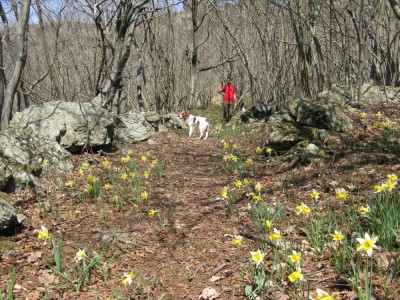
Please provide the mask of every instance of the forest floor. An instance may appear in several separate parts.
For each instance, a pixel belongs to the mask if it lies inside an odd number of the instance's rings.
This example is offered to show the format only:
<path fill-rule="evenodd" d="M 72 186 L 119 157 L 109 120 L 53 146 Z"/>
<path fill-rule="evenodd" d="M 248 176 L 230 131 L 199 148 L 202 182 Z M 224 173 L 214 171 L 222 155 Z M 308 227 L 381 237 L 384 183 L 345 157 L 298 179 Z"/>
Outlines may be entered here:
<path fill-rule="evenodd" d="M 254 269 L 249 251 L 261 250 L 265 255 L 262 266 L 267 278 L 260 299 L 303 299 L 316 298 L 316 288 L 335 294 L 338 299 L 357 299 L 351 275 L 345 271 L 339 272 L 335 260 L 340 250 L 334 245 L 330 236 L 335 229 L 341 230 L 348 239 L 363 236 L 359 231 L 355 234 L 351 231 L 361 227 L 369 231 L 368 223 L 357 212 L 358 207 L 374 199 L 374 186 L 385 180 L 388 174 L 399 174 L 400 160 L 397 140 L 383 141 L 383 129 L 373 125 L 376 121 L 389 119 L 394 122 L 399 120 L 398 106 L 363 110 L 368 115 L 362 118 L 359 111 L 349 113 L 356 127 L 355 131 L 334 135 L 330 144 L 322 148 L 324 152 L 307 164 L 292 165 L 299 158 L 293 150 L 279 155 L 273 152 L 269 155 L 257 153 L 256 148 L 264 146 L 268 133 L 264 126 L 235 123 L 219 127 L 214 125 L 210 136 L 206 141 L 187 137 L 187 129 L 174 130 L 154 136 L 148 141 L 133 145 L 118 145 L 118 150 L 111 155 L 85 154 L 72 156 L 76 167 L 72 174 L 41 174 L 42 188 L 36 191 L 28 190 L 12 194 L 16 207 L 28 217 L 17 231 L 0 236 L 0 287 L 6 300 L 12 294 L 19 299 L 246 299 L 245 287 L 255 290 Z M 399 266 L 398 242 L 391 251 L 381 247 L 373 250 L 374 267 L 372 286 L 375 299 L 400 299 Z M 279 231 L 285 241 L 283 249 L 278 249 L 265 242 L 270 231 L 264 230 L 256 222 L 266 223 L 262 216 L 254 217 L 254 185 L 260 185 L 261 202 L 270 209 L 265 214 Z M 287 278 L 293 269 L 287 259 L 293 248 L 302 252 L 301 270 L 305 281 L 292 283 Z M 297 215 L 295 209 L 301 202 L 312 208 L 309 215 Z M 336 188 L 344 188 L 350 193 L 347 200 L 336 200 L 335 193 Z M 224 186 L 228 186 L 234 203 L 229 211 L 228 200 L 221 198 Z M 51 234 L 49 239 L 37 239 L 41 226 L 46 226 Z M 353 226 L 348 219 L 348 207 L 356 209 L 354 217 L 360 226 Z M 237 157 L 240 165 L 224 161 L 223 156 L 233 154 Z M 132 285 L 125 285 L 121 282 L 130 271 L 134 273 Z M 359 287 L 364 290 L 365 271 L 361 266 L 359 274 Z M 313 188 L 322 194 L 317 203 L 310 198 Z M 100 186 L 98 195 L 88 191 L 87 185 Z M 235 181 L 249 179 L 247 186 L 237 187 Z M 85 250 L 84 258 L 78 261 L 76 255 L 79 250 Z M 234 244 L 233 240 L 240 234 L 243 238 L 242 244 Z M 15 271 L 15 285 L 12 286 L 13 267 Z M 374 115 L 378 110 L 384 115 L 379 118 Z M 343 269 L 352 267 L 347 260 Z M 337 217 L 331 223 L 330 214 Z M 208 111 L 202 111 L 198 114 L 206 115 Z M 252 158 L 252 165 L 245 160 Z M 319 223 L 312 221 L 319 216 Z"/>

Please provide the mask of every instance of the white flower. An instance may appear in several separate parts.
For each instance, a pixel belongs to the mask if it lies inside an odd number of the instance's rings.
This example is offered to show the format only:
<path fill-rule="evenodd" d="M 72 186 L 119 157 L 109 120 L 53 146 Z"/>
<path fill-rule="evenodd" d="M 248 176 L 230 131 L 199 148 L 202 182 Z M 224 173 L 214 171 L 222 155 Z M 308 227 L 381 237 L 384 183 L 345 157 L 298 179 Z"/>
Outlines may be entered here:
<path fill-rule="evenodd" d="M 378 240 L 378 237 L 376 236 L 370 237 L 368 233 L 365 233 L 364 239 L 362 238 L 357 238 L 357 241 L 358 243 L 356 247 L 357 249 L 357 251 L 361 251 L 368 254 L 368 256 L 372 256 L 373 249 L 375 249 L 378 247 L 375 245 Z"/>

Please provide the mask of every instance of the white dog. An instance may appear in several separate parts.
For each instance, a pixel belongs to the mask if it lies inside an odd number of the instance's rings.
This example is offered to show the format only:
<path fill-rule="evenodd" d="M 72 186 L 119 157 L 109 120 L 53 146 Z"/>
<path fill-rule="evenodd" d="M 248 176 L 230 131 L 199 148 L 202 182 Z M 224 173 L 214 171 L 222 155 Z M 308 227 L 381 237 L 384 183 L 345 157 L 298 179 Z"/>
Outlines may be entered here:
<path fill-rule="evenodd" d="M 194 116 L 189 113 L 191 112 L 186 111 L 182 111 L 179 115 L 180 118 L 184 120 L 185 124 L 189 127 L 189 137 L 191 137 L 192 136 L 194 132 L 196 127 L 199 129 L 200 133 L 200 139 L 206 139 L 208 136 L 209 122 L 208 124 L 207 118 L 198 116 Z"/>

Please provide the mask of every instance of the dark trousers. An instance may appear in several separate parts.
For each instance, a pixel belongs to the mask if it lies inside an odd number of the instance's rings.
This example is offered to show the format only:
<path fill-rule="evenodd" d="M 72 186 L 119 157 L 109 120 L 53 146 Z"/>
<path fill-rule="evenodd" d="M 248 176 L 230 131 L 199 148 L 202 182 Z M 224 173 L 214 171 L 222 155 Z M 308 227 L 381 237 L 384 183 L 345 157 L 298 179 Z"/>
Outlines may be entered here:
<path fill-rule="evenodd" d="M 223 118 L 225 123 L 228 123 L 232 117 L 233 111 L 234 106 L 232 102 L 225 102 L 224 100 L 223 107 Z"/>

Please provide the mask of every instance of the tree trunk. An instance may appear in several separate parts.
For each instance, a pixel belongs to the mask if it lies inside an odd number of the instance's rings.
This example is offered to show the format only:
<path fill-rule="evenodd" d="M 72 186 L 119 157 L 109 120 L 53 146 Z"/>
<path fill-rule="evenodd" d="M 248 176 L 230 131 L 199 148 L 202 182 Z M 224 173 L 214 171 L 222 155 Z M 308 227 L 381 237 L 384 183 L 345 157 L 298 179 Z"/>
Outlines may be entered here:
<path fill-rule="evenodd" d="M 6 80 L 4 71 L 3 54 L 3 37 L 4 36 L 0 35 L 0 117 L 1 115 L 4 103 L 4 93 L 6 84 Z"/>
<path fill-rule="evenodd" d="M 21 5 L 21 9 L 17 24 L 16 33 L 15 51 L 14 54 L 15 55 L 14 66 L 13 72 L 8 84 L 6 90 L 3 109 L 1 114 L 0 127 L 1 130 L 5 130 L 8 127 L 11 116 L 14 96 L 25 64 L 26 58 L 26 36 L 28 25 L 30 6 L 31 0 L 24 0 Z"/>
<path fill-rule="evenodd" d="M 50 57 L 49 46 L 47 41 L 46 36 L 42 15 L 41 0 L 36 0 L 37 13 L 39 24 L 40 33 L 40 37 L 42 42 L 43 50 L 44 57 L 48 68 L 49 68 L 49 77 L 54 89 L 54 97 L 58 100 L 64 100 L 66 99 L 61 99 L 61 95 L 57 80 L 56 78 L 53 64 L 50 61 Z"/>

